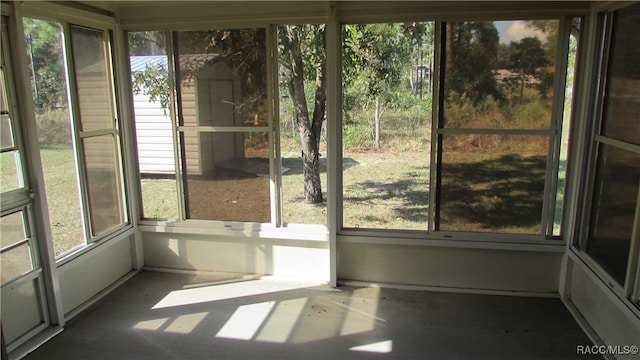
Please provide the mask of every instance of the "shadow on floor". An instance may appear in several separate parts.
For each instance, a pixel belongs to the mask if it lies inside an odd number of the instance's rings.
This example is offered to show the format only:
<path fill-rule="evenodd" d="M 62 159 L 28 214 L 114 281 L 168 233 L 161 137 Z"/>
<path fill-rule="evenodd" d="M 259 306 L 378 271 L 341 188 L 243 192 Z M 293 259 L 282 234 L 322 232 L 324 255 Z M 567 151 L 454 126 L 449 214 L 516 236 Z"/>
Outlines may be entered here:
<path fill-rule="evenodd" d="M 575 354 L 577 345 L 589 345 L 589 341 L 559 300 L 549 299 L 447 293 L 379 288 L 340 287 L 336 289 L 323 285 L 274 278 L 202 276 L 143 271 L 67 324 L 65 331 L 26 357 L 28 360 L 45 359 L 357 359 L 361 358 L 416 359 L 592 359 L 588 356 Z"/>

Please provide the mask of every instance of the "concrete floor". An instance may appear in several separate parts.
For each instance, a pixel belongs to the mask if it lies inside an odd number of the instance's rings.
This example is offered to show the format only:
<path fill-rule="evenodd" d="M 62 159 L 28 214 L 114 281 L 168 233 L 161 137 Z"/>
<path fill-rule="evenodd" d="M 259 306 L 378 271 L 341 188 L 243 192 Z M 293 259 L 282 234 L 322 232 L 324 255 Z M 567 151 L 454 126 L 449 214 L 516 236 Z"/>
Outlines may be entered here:
<path fill-rule="evenodd" d="M 576 346 L 591 344 L 559 299 L 549 299 L 448 293 L 380 288 L 341 287 L 336 289 L 325 286 L 272 278 L 257 279 L 216 275 L 189 275 L 143 271 L 68 323 L 63 332 L 27 356 L 28 360 L 47 359 L 278 359 L 520 359 L 601 359 L 576 353 Z"/>

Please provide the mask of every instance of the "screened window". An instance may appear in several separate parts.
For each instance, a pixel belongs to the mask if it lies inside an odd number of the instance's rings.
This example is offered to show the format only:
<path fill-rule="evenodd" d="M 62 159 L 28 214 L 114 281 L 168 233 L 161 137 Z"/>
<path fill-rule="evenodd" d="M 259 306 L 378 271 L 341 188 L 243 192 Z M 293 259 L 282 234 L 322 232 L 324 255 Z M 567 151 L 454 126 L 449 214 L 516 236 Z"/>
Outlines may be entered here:
<path fill-rule="evenodd" d="M 164 32 L 149 31 L 128 33 L 131 72 L 132 76 L 133 102 L 137 142 L 137 152 L 140 175 L 140 186 L 142 194 L 143 218 L 179 219 L 179 214 L 174 139 L 174 127 L 172 121 L 172 114 L 169 78 L 169 66 L 166 48 L 166 36 Z"/>
<path fill-rule="evenodd" d="M 327 187 L 325 110 L 326 106 L 325 81 L 326 61 L 325 38 L 325 25 L 287 25 L 278 27 L 278 66 L 280 99 L 279 104 L 279 143 L 281 158 L 282 217 L 284 223 L 326 224 L 327 219 L 326 208 L 326 191 Z"/>
<path fill-rule="evenodd" d="M 266 29 L 226 29 L 221 30 L 187 31 L 174 33 L 180 154 L 182 159 L 182 179 L 186 218 L 209 220 L 271 222 L 269 140 L 268 127 L 266 45 Z"/>
<path fill-rule="evenodd" d="M 534 21 L 495 21 L 451 22 L 443 24 L 443 74 L 441 86 L 441 108 L 436 140 L 438 145 L 437 165 L 436 229 L 444 231 L 464 231 L 543 235 L 543 212 L 550 146 L 555 142 L 552 108 L 554 98 L 553 85 L 558 27 L 558 20 Z"/>
<path fill-rule="evenodd" d="M 427 22 L 411 23 L 350 24 L 342 26 L 343 42 L 342 73 L 343 79 L 343 146 L 342 153 L 343 175 L 343 228 L 420 230 L 427 231 L 429 214 L 432 109 L 433 23 Z"/>
<path fill-rule="evenodd" d="M 64 37 L 62 24 L 55 22 L 31 18 L 23 18 L 27 48 L 27 57 L 30 62 L 30 77 L 35 105 L 35 116 L 38 128 L 38 138 L 43 169 L 54 253 L 58 256 L 85 243 L 79 191 L 79 177 L 76 164 L 76 148 L 68 98 L 68 83 L 65 59 Z"/>
<path fill-rule="evenodd" d="M 119 136 L 114 105 L 114 98 L 108 33 L 102 30 L 70 26 L 76 91 L 78 99 L 78 133 L 81 150 L 89 213 L 90 235 L 94 237 L 120 225 L 125 221 L 124 198 L 121 169 Z"/>
<path fill-rule="evenodd" d="M 605 62 L 606 81 L 603 85 L 603 100 L 600 132 L 595 135 L 596 165 L 588 233 L 585 251 L 601 265 L 618 284 L 626 289 L 632 289 L 637 270 L 631 264 L 640 257 L 637 251 L 632 252 L 634 242 L 638 241 L 640 226 L 638 222 L 640 195 L 640 123 L 637 115 L 640 110 L 640 51 L 640 40 L 632 34 L 637 32 L 640 19 L 640 5 L 634 5 L 617 11 L 607 16 L 610 27 L 610 38 L 608 52 Z"/>

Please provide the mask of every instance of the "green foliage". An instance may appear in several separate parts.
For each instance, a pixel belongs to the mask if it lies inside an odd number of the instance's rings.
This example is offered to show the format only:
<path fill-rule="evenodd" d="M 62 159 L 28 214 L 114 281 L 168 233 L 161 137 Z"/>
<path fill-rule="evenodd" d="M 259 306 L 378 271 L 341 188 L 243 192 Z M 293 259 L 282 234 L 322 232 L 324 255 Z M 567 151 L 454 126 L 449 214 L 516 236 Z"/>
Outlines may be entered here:
<path fill-rule="evenodd" d="M 493 72 L 496 68 L 499 38 L 497 30 L 493 22 L 452 22 L 447 24 L 447 37 L 446 44 L 447 54 L 445 72 L 445 93 L 449 99 L 457 97 L 470 99 L 475 106 L 482 101 L 489 96 L 501 101 L 504 97 L 500 90 Z"/>
<path fill-rule="evenodd" d="M 170 94 L 168 74 L 168 70 L 164 64 L 158 63 L 160 64 L 151 65 L 147 64 L 145 70 L 132 73 L 132 80 L 133 92 L 136 94 L 144 94 L 149 96 L 151 102 L 159 102 L 166 115 L 166 113 L 170 104 Z"/>
<path fill-rule="evenodd" d="M 166 41 L 164 32 L 156 31 L 143 31 L 141 32 L 130 32 L 128 37 L 129 43 L 129 52 L 131 56 L 166 55 Z"/>
<path fill-rule="evenodd" d="M 67 110 L 45 110 L 44 112 L 36 114 L 36 119 L 38 126 L 39 140 L 40 144 L 51 146 L 71 146 L 71 134 L 69 114 Z"/>
<path fill-rule="evenodd" d="M 66 82 L 62 52 L 61 34 L 62 30 L 60 24 L 31 18 L 24 18 L 25 41 L 27 46 L 27 56 L 31 63 L 31 69 L 30 73 L 31 77 L 32 88 L 36 109 L 40 111 L 66 107 Z"/>
<path fill-rule="evenodd" d="M 371 146 L 373 139 L 373 135 L 369 127 L 365 125 L 359 124 L 345 124 L 343 128 L 343 146 L 347 148 L 362 148 Z"/>

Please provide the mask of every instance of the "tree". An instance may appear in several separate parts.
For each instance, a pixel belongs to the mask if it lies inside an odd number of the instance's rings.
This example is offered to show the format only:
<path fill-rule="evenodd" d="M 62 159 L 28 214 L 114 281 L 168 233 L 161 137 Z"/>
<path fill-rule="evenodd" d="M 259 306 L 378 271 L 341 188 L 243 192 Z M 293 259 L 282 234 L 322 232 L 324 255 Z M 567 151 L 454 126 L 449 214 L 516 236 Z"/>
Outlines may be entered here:
<path fill-rule="evenodd" d="M 535 37 L 526 37 L 517 42 L 511 42 L 509 46 L 511 50 L 507 65 L 507 69 L 511 70 L 515 74 L 512 78 L 518 83 L 520 90 L 520 103 L 522 103 L 524 94 L 524 88 L 526 83 L 532 78 L 537 80 L 541 94 L 545 94 L 548 89 L 549 73 L 543 69 L 548 63 L 546 51 L 543 49 L 541 41 Z"/>
<path fill-rule="evenodd" d="M 38 111 L 51 110 L 60 107 L 66 107 L 66 80 L 62 61 L 61 32 L 62 30 L 59 24 L 42 20 L 29 18 L 24 18 L 24 22 L 25 38 L 27 46 L 27 55 L 31 62 L 31 72 L 32 89 L 34 93 L 35 106 Z"/>
<path fill-rule="evenodd" d="M 407 68 L 412 66 L 412 58 L 414 45 L 423 34 L 427 27 L 410 24 L 368 24 L 364 25 L 346 25 L 344 33 L 344 76 L 346 87 L 356 83 L 364 85 L 358 89 L 362 96 L 374 99 L 374 130 L 375 138 L 374 145 L 376 149 L 380 149 L 381 123 L 381 118 L 386 106 L 394 101 L 398 86 L 400 85 Z"/>
<path fill-rule="evenodd" d="M 326 108 L 325 75 L 326 71 L 325 34 L 324 26 L 303 25 L 297 26 L 290 25 L 281 27 L 278 33 L 280 54 L 279 61 L 290 96 L 293 101 L 297 128 L 300 134 L 302 149 L 304 192 L 305 203 L 317 204 L 323 201 L 320 177 L 319 151 L 320 139 Z M 305 93 L 305 79 L 313 79 L 315 88 L 313 112 L 310 114 Z"/>
<path fill-rule="evenodd" d="M 446 24 L 446 55 L 445 82 L 446 96 L 450 98 L 454 95 L 470 99 L 475 106 L 489 96 L 497 100 L 502 100 L 503 96 L 499 89 L 493 72 L 497 67 L 497 61 L 499 38 L 498 32 L 493 22 L 451 22 Z"/>

